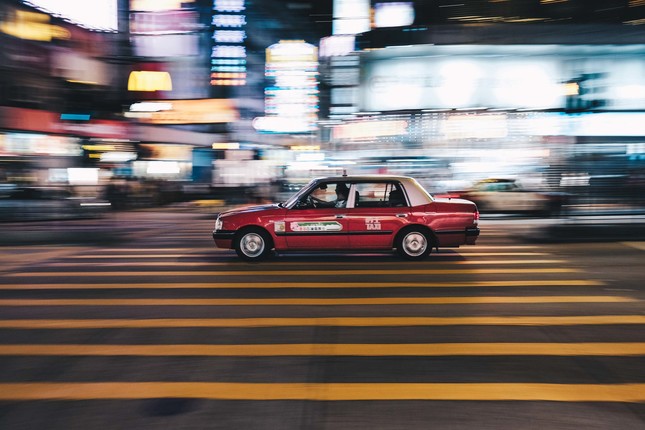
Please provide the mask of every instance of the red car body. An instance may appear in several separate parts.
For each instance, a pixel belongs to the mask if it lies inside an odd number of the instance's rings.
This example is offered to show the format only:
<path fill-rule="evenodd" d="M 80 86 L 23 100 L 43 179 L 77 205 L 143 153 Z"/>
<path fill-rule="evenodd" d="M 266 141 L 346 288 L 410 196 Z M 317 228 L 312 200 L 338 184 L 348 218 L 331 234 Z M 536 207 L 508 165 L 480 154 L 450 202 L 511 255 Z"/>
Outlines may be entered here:
<path fill-rule="evenodd" d="M 474 245 L 480 232 L 478 225 L 479 213 L 475 204 L 464 199 L 436 199 L 426 192 L 416 180 L 405 176 L 372 175 L 368 176 L 343 176 L 314 179 L 285 203 L 233 209 L 219 214 L 213 234 L 214 240 L 218 248 L 235 249 L 240 257 L 246 260 L 258 260 L 264 258 L 273 248 L 277 251 L 311 250 L 347 251 L 374 250 L 397 250 L 400 255 L 408 259 L 421 259 L 428 255 L 433 248 Z M 332 187 L 341 187 L 349 189 L 347 197 L 338 201 L 326 200 Z M 319 190 L 324 197 L 320 200 L 314 196 Z"/>

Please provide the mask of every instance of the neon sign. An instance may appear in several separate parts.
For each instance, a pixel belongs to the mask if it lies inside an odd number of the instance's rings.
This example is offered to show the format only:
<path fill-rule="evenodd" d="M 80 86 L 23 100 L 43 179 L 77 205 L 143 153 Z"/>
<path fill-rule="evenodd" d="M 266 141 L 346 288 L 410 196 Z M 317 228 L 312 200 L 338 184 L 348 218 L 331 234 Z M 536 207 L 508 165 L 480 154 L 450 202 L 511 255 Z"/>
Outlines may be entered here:
<path fill-rule="evenodd" d="M 246 33 L 244 29 L 246 25 L 246 15 L 241 13 L 246 9 L 245 0 L 213 0 L 213 9 L 214 13 L 211 20 L 213 45 L 211 51 L 210 84 L 214 86 L 241 86 L 246 84 L 246 61 L 247 53 L 244 44 Z"/>
<path fill-rule="evenodd" d="M 316 130 L 317 115 L 319 107 L 318 88 L 318 51 L 316 47 L 299 40 L 286 40 L 270 46 L 266 51 L 266 63 L 265 76 L 270 80 L 271 85 L 265 89 L 265 117 L 256 118 L 253 123 L 254 129 L 266 133 L 308 133 Z"/>

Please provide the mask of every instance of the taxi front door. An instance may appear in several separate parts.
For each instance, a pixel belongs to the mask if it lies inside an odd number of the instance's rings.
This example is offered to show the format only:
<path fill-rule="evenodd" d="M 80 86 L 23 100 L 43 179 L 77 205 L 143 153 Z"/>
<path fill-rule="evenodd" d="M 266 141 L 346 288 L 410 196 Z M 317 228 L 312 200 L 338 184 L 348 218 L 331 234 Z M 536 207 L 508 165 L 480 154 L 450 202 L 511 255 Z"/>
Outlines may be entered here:
<path fill-rule="evenodd" d="M 347 249 L 349 244 L 348 233 L 348 228 L 347 209 L 343 208 L 315 208 L 299 209 L 295 208 L 288 211 L 285 221 L 285 232 L 287 244 L 289 248 L 300 249 Z"/>

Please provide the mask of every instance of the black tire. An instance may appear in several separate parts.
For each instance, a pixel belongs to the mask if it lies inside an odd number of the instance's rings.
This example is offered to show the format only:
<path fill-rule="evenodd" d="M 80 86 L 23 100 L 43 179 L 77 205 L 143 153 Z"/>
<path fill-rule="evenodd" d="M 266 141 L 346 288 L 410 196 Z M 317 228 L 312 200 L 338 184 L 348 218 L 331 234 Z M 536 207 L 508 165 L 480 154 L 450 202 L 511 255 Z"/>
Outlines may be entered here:
<path fill-rule="evenodd" d="M 272 240 L 270 236 L 265 230 L 258 228 L 248 228 L 239 232 L 235 239 L 234 247 L 238 256 L 244 260 L 249 261 L 260 261 L 266 259 L 270 253 L 273 246 Z"/>
<path fill-rule="evenodd" d="M 397 239 L 396 248 L 399 255 L 408 260 L 421 260 L 426 258 L 430 253 L 434 244 L 434 242 L 431 238 L 428 233 L 418 228 L 412 228 L 402 232 Z"/>

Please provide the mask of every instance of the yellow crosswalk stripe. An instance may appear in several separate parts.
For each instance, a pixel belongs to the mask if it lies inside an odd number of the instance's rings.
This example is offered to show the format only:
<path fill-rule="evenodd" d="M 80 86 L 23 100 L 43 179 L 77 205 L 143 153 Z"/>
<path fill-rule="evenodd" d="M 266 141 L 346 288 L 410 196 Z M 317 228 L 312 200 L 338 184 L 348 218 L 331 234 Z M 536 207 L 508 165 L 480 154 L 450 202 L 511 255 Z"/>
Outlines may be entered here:
<path fill-rule="evenodd" d="M 340 282 L 316 282 L 312 283 L 288 282 L 274 282 L 252 283 L 239 282 L 233 283 L 117 283 L 84 283 L 76 284 L 72 283 L 28 284 L 0 284 L 0 290 L 65 290 L 88 289 L 270 289 L 285 288 L 292 289 L 296 288 L 303 289 L 392 288 L 434 288 L 489 287 L 567 287 L 576 286 L 585 287 L 606 285 L 601 281 L 581 279 L 561 280 L 525 280 L 499 281 L 474 281 L 452 282 L 411 282 L 407 283 L 397 282 Z"/>
<path fill-rule="evenodd" d="M 109 276 L 117 276 L 121 277 L 128 276 L 312 276 L 373 275 L 411 275 L 470 274 L 501 274 L 578 273 L 579 269 L 569 268 L 524 268 L 518 269 L 510 268 L 495 268 L 491 269 L 417 269 L 412 270 L 406 269 L 381 270 L 377 269 L 367 270 L 290 270 L 286 271 L 282 270 L 208 271 L 146 271 L 90 272 L 34 272 L 28 273 L 24 272 L 7 274 L 8 277 L 70 277 L 79 276 L 86 277 Z"/>
<path fill-rule="evenodd" d="M 441 343 L 419 344 L 255 344 L 215 345 L 193 344 L 171 345 L 98 345 L 76 344 L 40 345 L 0 345 L 0 356 L 259 356 L 418 356 L 532 356 L 536 355 L 561 356 L 645 356 L 645 342 L 621 343 Z"/>
<path fill-rule="evenodd" d="M 575 402 L 645 402 L 645 384 L 561 384 L 539 383 L 240 383 L 194 382 L 86 382 L 80 383 L 0 383 L 0 400 L 9 401 L 48 400 L 144 399 L 163 398 L 191 398 L 233 400 L 292 400 L 337 401 L 437 400 L 446 401 L 546 401 Z"/>
<path fill-rule="evenodd" d="M 462 304 L 521 304 L 560 303 L 637 303 L 641 301 L 627 297 L 609 296 L 522 296 L 508 297 L 478 296 L 476 297 L 403 297 L 381 298 L 273 298 L 255 299 L 153 299 L 17 299 L 0 299 L 0 306 L 312 306 L 375 305 L 439 305 Z"/>
<path fill-rule="evenodd" d="M 315 326 L 353 327 L 420 326 L 490 325 L 509 326 L 591 325 L 620 325 L 645 324 L 645 315 L 594 315 L 590 316 L 483 316 L 461 317 L 328 317 L 306 318 L 241 318 L 201 319 L 197 318 L 175 319 L 170 318 L 160 319 L 8 319 L 0 320 L 0 328 L 21 329 L 61 329 L 128 328 L 184 328 L 267 327 Z"/>
<path fill-rule="evenodd" d="M 622 244 L 627 246 L 635 248 L 641 250 L 645 251 L 645 242 L 641 241 L 642 242 L 622 242 Z"/>

